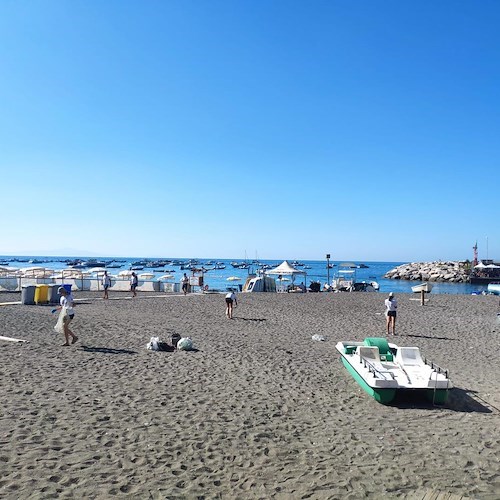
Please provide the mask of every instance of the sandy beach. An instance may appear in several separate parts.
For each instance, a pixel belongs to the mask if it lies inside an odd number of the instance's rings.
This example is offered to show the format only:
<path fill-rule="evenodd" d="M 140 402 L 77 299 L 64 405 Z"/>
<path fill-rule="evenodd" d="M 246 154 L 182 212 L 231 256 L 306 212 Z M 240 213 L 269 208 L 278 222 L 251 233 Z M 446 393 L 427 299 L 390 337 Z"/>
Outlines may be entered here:
<path fill-rule="evenodd" d="M 389 407 L 379 404 L 363 392 L 341 364 L 334 343 L 385 335 L 384 295 L 375 293 L 311 294 L 240 294 L 234 320 L 225 319 L 224 295 L 165 295 L 146 292 L 131 300 L 126 293 L 110 294 L 112 300 L 102 301 L 100 293 L 79 292 L 72 329 L 80 339 L 74 346 L 62 347 L 63 338 L 52 330 L 56 320 L 50 306 L 0 305 L 1 335 L 29 340 L 23 344 L 0 341 L 1 404 L 0 413 L 0 497 L 7 499 L 48 498 L 333 498 L 414 498 L 417 491 L 438 490 L 469 498 L 494 499 L 500 498 L 500 326 L 497 322 L 498 296 L 432 295 L 424 308 L 411 294 L 400 295 L 396 344 L 419 347 L 424 355 L 450 370 L 454 388 L 445 407 L 434 407 L 423 401 L 398 401 Z M 173 333 L 193 338 L 196 352 L 151 352 L 145 346 L 152 335 L 167 341 Z M 0 302 L 20 301 L 20 294 L 0 293 Z M 328 337 L 324 343 L 310 340 L 315 333 Z"/>

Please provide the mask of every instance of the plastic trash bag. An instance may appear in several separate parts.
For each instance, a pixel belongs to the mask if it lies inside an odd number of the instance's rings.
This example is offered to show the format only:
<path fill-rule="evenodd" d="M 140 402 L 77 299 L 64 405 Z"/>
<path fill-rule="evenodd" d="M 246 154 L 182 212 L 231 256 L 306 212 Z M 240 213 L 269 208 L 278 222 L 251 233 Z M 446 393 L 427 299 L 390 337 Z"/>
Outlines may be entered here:
<path fill-rule="evenodd" d="M 146 349 L 157 351 L 159 350 L 159 337 L 151 337 L 150 342 L 149 341 L 146 347 L 148 348 Z"/>
<path fill-rule="evenodd" d="M 193 350 L 193 342 L 191 338 L 187 337 L 183 338 L 181 338 L 177 343 L 177 349 L 186 351 Z"/>
<path fill-rule="evenodd" d="M 62 308 L 59 314 L 57 322 L 55 326 L 54 325 L 54 330 L 58 333 L 64 334 L 64 318 L 66 315 L 66 309 Z"/>
<path fill-rule="evenodd" d="M 312 340 L 317 341 L 325 341 L 328 339 L 325 336 L 317 334 L 316 334 L 312 336 Z"/>

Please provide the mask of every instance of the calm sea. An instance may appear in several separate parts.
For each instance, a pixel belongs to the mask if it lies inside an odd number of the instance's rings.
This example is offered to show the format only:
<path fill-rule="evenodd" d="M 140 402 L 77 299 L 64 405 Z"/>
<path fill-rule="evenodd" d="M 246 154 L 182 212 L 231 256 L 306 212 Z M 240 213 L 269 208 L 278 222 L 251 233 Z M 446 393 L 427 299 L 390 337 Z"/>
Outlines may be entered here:
<path fill-rule="evenodd" d="M 413 281 L 393 280 L 383 279 L 384 273 L 405 262 L 373 262 L 365 261 L 366 268 L 355 269 L 357 281 L 378 281 L 381 293 L 387 293 L 391 291 L 395 293 L 411 293 L 411 286 L 418 283 Z M 227 268 L 207 271 L 204 276 L 204 281 L 210 288 L 224 290 L 228 287 L 244 283 L 249 273 L 256 270 L 257 266 L 253 265 L 248 269 L 238 269 L 231 266 L 232 259 L 197 259 L 199 266 L 212 267 L 209 261 L 223 263 Z M 20 268 L 34 266 L 41 266 L 56 270 L 67 268 L 66 261 L 76 259 L 87 260 L 89 257 L 67 256 L 54 257 L 34 256 L 0 256 L 0 262 L 8 262 L 10 267 Z M 332 280 L 337 272 L 339 261 L 329 261 L 336 266 L 327 270 L 326 261 L 300 261 L 304 266 L 296 267 L 306 272 L 305 277 L 299 275 L 295 279 L 296 284 L 304 281 L 308 284 L 312 281 L 318 281 L 322 284 L 327 282 L 328 277 Z M 443 294 L 470 294 L 474 292 L 486 290 L 486 286 L 463 284 L 441 283 L 433 283 L 432 293 Z M 108 269 L 109 274 L 114 275 L 123 270 L 129 269 L 132 263 L 144 259 L 135 257 L 101 257 L 95 257 L 96 260 L 113 261 L 122 267 Z M 181 270 L 179 266 L 168 265 L 163 269 L 154 269 L 155 279 L 165 274 L 172 274 L 177 283 L 184 272 L 190 274 L 189 270 Z M 275 266 L 279 265 L 282 261 L 274 260 L 260 260 L 260 263 Z M 147 268 L 136 273 L 153 272 L 153 269 Z M 179 261 L 189 261 L 191 258 L 174 258 Z M 28 261 L 42 261 L 42 263 L 32 263 Z M 165 260 L 175 260 L 166 256 Z M 356 262 L 359 266 L 362 262 Z M 292 263 L 293 259 L 288 260 Z"/>

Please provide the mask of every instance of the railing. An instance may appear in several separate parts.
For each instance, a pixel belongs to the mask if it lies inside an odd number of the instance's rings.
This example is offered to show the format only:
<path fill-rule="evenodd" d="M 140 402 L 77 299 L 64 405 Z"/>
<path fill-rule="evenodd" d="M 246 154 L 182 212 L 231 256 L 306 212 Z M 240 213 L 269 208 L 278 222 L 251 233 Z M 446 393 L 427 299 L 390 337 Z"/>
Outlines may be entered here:
<path fill-rule="evenodd" d="M 449 370 L 441 367 L 440 366 L 424 357 L 423 359 L 424 363 L 432 368 L 435 372 L 444 374 L 447 379 L 449 378 Z M 432 371 L 429 380 L 431 380 L 432 375 Z"/>
<path fill-rule="evenodd" d="M 85 291 L 103 291 L 102 280 L 99 278 L 81 277 L 75 278 L 64 278 L 36 277 L 19 277 L 0 277 L 0 292 L 21 292 L 23 287 L 28 286 L 33 286 L 39 284 L 71 284 L 74 290 Z M 139 280 L 138 291 L 150 291 L 179 292 L 179 283 L 157 281 Z M 128 277 L 122 280 L 111 278 L 111 291 L 130 291 L 130 284 Z"/>
<path fill-rule="evenodd" d="M 363 362 L 363 366 L 368 369 L 369 373 L 371 373 L 375 376 L 380 375 L 379 379 L 380 378 L 388 379 L 383 375 L 386 374 L 390 374 L 390 375 L 394 381 L 395 377 L 395 376 L 393 372 L 389 370 L 380 370 L 377 368 L 369 361 L 365 358 L 361 357 L 361 361 Z"/>

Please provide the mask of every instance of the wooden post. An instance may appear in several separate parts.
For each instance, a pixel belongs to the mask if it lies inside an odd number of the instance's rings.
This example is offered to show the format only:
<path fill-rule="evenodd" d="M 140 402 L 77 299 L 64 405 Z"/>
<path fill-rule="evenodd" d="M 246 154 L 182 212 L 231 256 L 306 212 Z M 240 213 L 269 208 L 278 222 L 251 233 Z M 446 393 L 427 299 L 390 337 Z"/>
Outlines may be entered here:
<path fill-rule="evenodd" d="M 421 293 L 421 305 L 424 306 L 425 304 L 425 292 L 422 288 Z"/>

